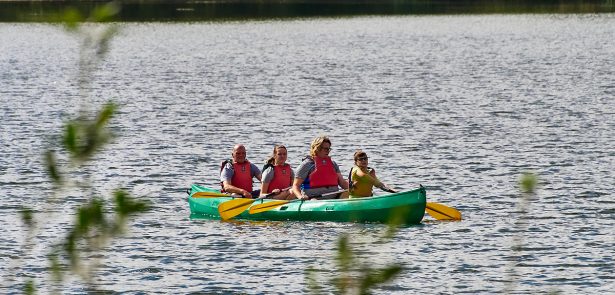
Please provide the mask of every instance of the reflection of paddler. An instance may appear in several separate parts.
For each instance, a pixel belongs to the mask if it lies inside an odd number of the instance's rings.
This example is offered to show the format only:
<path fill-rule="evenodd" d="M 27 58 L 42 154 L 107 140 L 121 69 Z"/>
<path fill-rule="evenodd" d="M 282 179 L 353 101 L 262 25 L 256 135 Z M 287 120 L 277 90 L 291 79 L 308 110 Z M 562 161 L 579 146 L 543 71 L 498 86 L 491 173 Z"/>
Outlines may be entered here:
<path fill-rule="evenodd" d="M 306 199 L 333 192 L 338 191 L 340 186 L 343 189 L 348 189 L 348 183 L 341 174 L 339 167 L 329 156 L 331 149 L 331 142 L 327 136 L 322 136 L 314 139 L 311 144 L 310 152 L 310 156 L 306 157 L 297 169 L 297 171 L 292 189 L 295 195 L 302 199 Z M 337 195 L 332 195 L 324 198 L 337 198 Z M 345 198 L 349 195 L 346 192 L 340 197 Z"/>
<path fill-rule="evenodd" d="M 246 198 L 251 198 L 259 195 L 259 190 L 253 191 L 252 182 L 254 177 L 261 181 L 261 172 L 257 167 L 246 159 L 246 149 L 242 144 L 238 144 L 233 148 L 232 155 L 232 161 L 227 160 L 222 163 L 220 181 L 221 179 L 222 191 L 224 192 L 241 195 Z"/>

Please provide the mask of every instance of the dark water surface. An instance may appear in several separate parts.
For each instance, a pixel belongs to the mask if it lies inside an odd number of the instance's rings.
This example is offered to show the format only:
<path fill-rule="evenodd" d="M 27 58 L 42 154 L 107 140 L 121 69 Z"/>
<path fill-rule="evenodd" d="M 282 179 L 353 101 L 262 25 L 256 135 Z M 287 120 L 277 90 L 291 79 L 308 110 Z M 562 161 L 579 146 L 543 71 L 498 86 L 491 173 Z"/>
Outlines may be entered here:
<path fill-rule="evenodd" d="M 126 237 L 116 240 L 99 259 L 98 288 L 117 292 L 157 294 L 199 292 L 211 293 L 286 294 L 306 291 L 305 271 L 309 266 L 319 269 L 323 281 L 336 275 L 333 251 L 339 234 L 347 233 L 360 258 L 376 267 L 399 261 L 407 268 L 394 283 L 375 289 L 375 294 L 418 294 L 503 293 L 512 270 L 520 276 L 513 293 L 538 294 L 559 290 L 566 294 L 610 294 L 615 287 L 614 239 L 615 91 L 615 14 L 585 15 L 502 15 L 371 17 L 278 21 L 206 23 L 124 23 L 94 81 L 94 106 L 111 99 L 121 105 L 112 127 L 121 136 L 90 165 L 97 192 L 108 197 L 116 186 L 152 200 L 155 209 L 134 221 Z M 76 38 L 51 25 L 0 23 L 0 225 L 0 270 L 34 277 L 42 293 L 49 293 L 45 283 L 48 247 L 61 237 L 81 194 L 67 189 L 68 200 L 47 206 L 51 187 L 41 157 L 52 135 L 59 133 L 61 124 L 82 105 L 76 87 L 78 50 Z M 370 224 L 268 222 L 260 223 L 190 220 L 185 190 L 191 183 L 216 185 L 219 161 L 229 156 L 233 143 L 245 143 L 251 161 L 263 162 L 276 142 L 288 145 L 289 163 L 296 167 L 313 137 L 327 133 L 333 141 L 332 156 L 346 173 L 351 166 L 354 149 L 364 148 L 382 180 L 400 189 L 426 185 L 429 200 L 456 207 L 464 213 L 463 222 L 445 223 L 427 219 L 423 225 L 403 228 L 389 244 L 380 242 L 386 226 Z M 525 219 L 529 230 L 521 234 L 514 225 L 520 217 L 518 179 L 524 170 L 538 173 L 541 183 Z M 33 252 L 23 252 L 24 230 L 16 211 L 25 203 L 35 209 L 43 222 Z M 3 276 L 2 293 L 16 292 L 16 287 Z M 67 293 L 83 293 L 82 285 L 75 280 Z M 511 249 L 516 238 L 523 236 L 523 246 L 516 252 Z"/>
<path fill-rule="evenodd" d="M 116 1 L 120 9 L 116 17 L 116 21 L 133 22 L 155 21 L 159 22 L 178 21 L 205 21 L 234 19 L 238 20 L 253 19 L 356 16 L 377 15 L 383 16 L 402 15 L 472 14 L 501 13 L 615 13 L 615 2 L 611 0 L 521 0 L 512 1 L 506 0 L 330 0 L 218 0 L 196 1 L 176 0 L 172 1 L 162 0 L 147 0 L 135 1 Z M 32 22 L 49 21 L 64 13 L 67 8 L 74 8 L 88 16 L 94 9 L 108 3 L 108 1 L 42 1 L 0 0 L 0 22 Z"/>

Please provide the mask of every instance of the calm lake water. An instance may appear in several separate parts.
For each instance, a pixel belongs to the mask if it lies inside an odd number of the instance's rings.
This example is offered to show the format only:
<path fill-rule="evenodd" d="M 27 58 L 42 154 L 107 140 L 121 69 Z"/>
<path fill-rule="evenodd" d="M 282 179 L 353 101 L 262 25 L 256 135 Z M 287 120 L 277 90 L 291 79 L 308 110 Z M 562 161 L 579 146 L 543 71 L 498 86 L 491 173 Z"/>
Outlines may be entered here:
<path fill-rule="evenodd" d="M 92 105 L 79 100 L 76 86 L 78 39 L 53 25 L 0 23 L 0 217 L 0 271 L 18 278 L 34 277 L 41 293 L 48 293 L 46 254 L 65 232 L 75 206 L 83 200 L 83 194 L 69 189 L 65 200 L 47 205 L 52 189 L 41 156 L 66 119 L 83 105 L 91 107 L 113 99 L 121 108 L 112 125 L 119 137 L 89 165 L 97 193 L 108 197 L 117 186 L 153 201 L 154 210 L 135 219 L 125 237 L 115 240 L 101 256 L 96 283 L 100 289 L 129 294 L 212 293 L 282 294 L 307 292 L 305 269 L 315 267 L 323 285 L 338 274 L 333 258 L 339 234 L 348 234 L 359 258 L 375 267 L 400 262 L 407 268 L 393 283 L 374 289 L 375 294 L 503 294 L 508 280 L 518 274 L 513 294 L 537 294 L 560 291 L 566 294 L 612 293 L 615 287 L 615 198 L 615 14 L 592 15 L 490 15 L 370 17 L 241 22 L 155 23 L 120 24 L 120 32 L 112 41 L 109 55 L 94 78 Z M 193 183 L 217 186 L 219 161 L 230 156 L 234 143 L 245 143 L 251 161 L 263 163 L 275 143 L 287 144 L 290 164 L 296 167 L 307 152 L 311 139 L 324 133 L 332 138 L 332 156 L 347 174 L 355 148 L 366 150 L 381 179 L 402 190 L 425 185 L 429 200 L 455 207 L 465 214 L 462 222 L 437 222 L 428 217 L 422 225 L 402 228 L 391 241 L 381 242 L 387 226 L 375 224 L 268 222 L 261 223 L 190 220 L 185 190 Z M 24 252 L 25 230 L 17 213 L 22 204 L 34 207 L 41 228 L 32 251 Z M 527 170 L 539 175 L 540 184 L 526 216 L 520 213 L 518 177 Z M 2 275 L 2 293 L 15 293 L 19 287 Z M 83 293 L 83 284 L 71 280 L 65 293 Z M 527 224 L 524 232 L 515 225 L 521 217 Z M 513 246 L 520 237 L 523 245 L 514 252 Z"/>

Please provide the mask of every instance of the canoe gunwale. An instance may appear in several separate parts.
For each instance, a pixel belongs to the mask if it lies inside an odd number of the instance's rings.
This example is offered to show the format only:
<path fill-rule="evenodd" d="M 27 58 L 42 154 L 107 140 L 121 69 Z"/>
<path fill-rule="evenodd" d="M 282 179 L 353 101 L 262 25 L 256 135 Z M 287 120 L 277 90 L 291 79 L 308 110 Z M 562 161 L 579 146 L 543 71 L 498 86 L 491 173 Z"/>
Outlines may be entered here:
<path fill-rule="evenodd" d="M 332 202 L 354 202 L 358 201 L 362 202 L 376 200 L 389 198 L 398 196 L 399 195 L 405 195 L 413 193 L 416 191 L 425 191 L 424 187 L 420 187 L 412 190 L 403 191 L 399 192 L 380 195 L 376 195 L 368 197 L 351 198 L 341 199 L 335 199 L 313 200 L 305 200 L 303 201 L 320 202 L 325 202 L 323 203 Z M 244 199 L 239 197 L 234 197 L 229 195 L 228 197 L 219 197 L 222 198 L 228 198 L 228 200 L 239 199 Z M 273 199 L 261 199 L 258 201 L 280 201 Z M 199 191 L 193 191 L 189 193 L 189 199 L 195 193 Z M 211 190 L 217 192 L 219 190 Z"/>

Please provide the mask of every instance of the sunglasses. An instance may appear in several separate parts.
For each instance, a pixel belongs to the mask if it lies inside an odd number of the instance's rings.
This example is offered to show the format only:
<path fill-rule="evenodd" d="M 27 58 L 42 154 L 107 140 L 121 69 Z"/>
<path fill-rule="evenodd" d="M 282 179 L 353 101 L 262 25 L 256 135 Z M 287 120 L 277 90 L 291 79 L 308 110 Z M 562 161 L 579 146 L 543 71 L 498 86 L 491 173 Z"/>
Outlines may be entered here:
<path fill-rule="evenodd" d="M 331 148 L 329 147 L 322 147 L 319 149 L 327 151 L 331 151 Z"/>
<path fill-rule="evenodd" d="M 369 160 L 368 159 L 368 157 L 360 157 L 356 159 L 359 161 Z"/>

